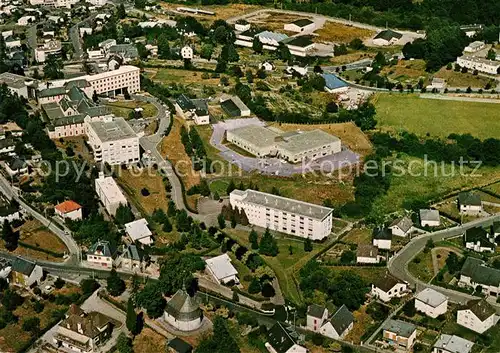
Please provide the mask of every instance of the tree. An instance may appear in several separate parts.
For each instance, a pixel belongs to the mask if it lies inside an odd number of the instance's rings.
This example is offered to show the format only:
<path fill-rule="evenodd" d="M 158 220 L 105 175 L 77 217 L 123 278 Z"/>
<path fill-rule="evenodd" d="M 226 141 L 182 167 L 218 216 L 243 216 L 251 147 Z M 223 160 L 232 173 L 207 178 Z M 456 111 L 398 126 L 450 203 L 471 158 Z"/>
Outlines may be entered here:
<path fill-rule="evenodd" d="M 234 338 L 230 333 L 227 326 L 227 320 L 217 315 L 213 321 L 213 335 L 207 337 L 200 342 L 196 350 L 197 353 L 240 353 L 241 351 L 236 342 Z"/>
<path fill-rule="evenodd" d="M 251 245 L 252 249 L 256 250 L 257 249 L 259 248 L 258 240 L 258 236 L 257 232 L 253 229 L 252 229 L 249 234 L 249 241 Z"/>
<path fill-rule="evenodd" d="M 125 283 L 118 275 L 115 269 L 112 269 L 108 278 L 107 279 L 107 291 L 108 291 L 110 295 L 115 297 L 120 295 L 124 292 L 126 288 Z"/>
<path fill-rule="evenodd" d="M 207 60 L 210 60 L 212 56 L 214 51 L 214 47 L 212 44 L 206 43 L 207 44 L 203 44 L 200 51 L 200 57 Z"/>
<path fill-rule="evenodd" d="M 231 43 L 223 46 L 222 49 L 220 56 L 224 61 L 229 62 L 238 62 L 239 60 L 239 56 L 233 44 Z"/>
<path fill-rule="evenodd" d="M 89 279 L 83 279 L 80 283 L 80 287 L 84 295 L 87 295 L 92 293 L 100 287 L 98 282 L 94 279 L 87 278 Z"/>
<path fill-rule="evenodd" d="M 186 210 L 184 209 L 183 209 L 176 213 L 176 226 L 178 231 L 183 232 L 187 232 L 190 230 L 192 221 L 188 215 Z"/>
<path fill-rule="evenodd" d="M 122 332 L 118 337 L 116 345 L 116 349 L 117 349 L 119 353 L 133 353 L 132 345 L 132 341 L 126 334 Z"/>
<path fill-rule="evenodd" d="M 217 218 L 218 224 L 220 229 L 224 229 L 226 227 L 225 218 L 223 214 L 221 213 L 220 213 Z"/>
<path fill-rule="evenodd" d="M 249 84 L 253 83 L 253 79 L 254 79 L 252 70 L 251 69 L 247 69 L 249 70 L 246 70 L 245 74 L 247 81 Z"/>
<path fill-rule="evenodd" d="M 251 294 L 255 294 L 261 292 L 262 289 L 261 284 L 258 278 L 254 277 L 253 277 L 250 283 L 248 288 L 248 292 Z"/>
<path fill-rule="evenodd" d="M 346 55 L 348 52 L 347 48 L 345 44 L 342 44 L 338 45 L 334 45 L 334 55 L 337 56 Z"/>
<path fill-rule="evenodd" d="M 120 3 L 117 8 L 117 17 L 120 19 L 125 19 L 126 17 L 126 13 L 125 8 L 123 3 Z"/>
<path fill-rule="evenodd" d="M 176 213 L 177 213 L 177 209 L 175 204 L 173 200 L 169 200 L 168 204 L 167 215 L 170 217 L 175 217 Z"/>
<path fill-rule="evenodd" d="M 168 218 L 166 218 L 163 223 L 162 230 L 167 233 L 172 232 L 173 228 L 171 223 L 170 222 Z"/>
<path fill-rule="evenodd" d="M 8 251 L 13 251 L 17 248 L 18 244 L 19 236 L 19 232 L 14 232 L 10 224 L 7 219 L 5 219 L 3 224 L 2 231 L 2 238 L 5 242 L 5 246 Z"/>
<path fill-rule="evenodd" d="M 450 252 L 446 260 L 446 264 L 448 271 L 450 274 L 454 274 L 460 271 L 462 265 L 460 260 L 455 252 Z"/>
<path fill-rule="evenodd" d="M 279 251 L 276 239 L 272 236 L 269 230 L 269 228 L 266 228 L 266 230 L 263 235 L 260 242 L 259 247 L 259 251 L 261 254 L 269 256 L 273 256 L 273 257 L 277 255 Z"/>
<path fill-rule="evenodd" d="M 358 274 L 351 271 L 344 271 L 333 278 L 328 287 L 328 294 L 336 306 L 346 305 L 351 310 L 357 310 L 364 303 L 366 294 L 369 290 L 368 284 Z"/>
<path fill-rule="evenodd" d="M 63 74 L 62 70 L 64 66 L 62 61 L 61 58 L 60 58 L 55 55 L 49 55 L 45 63 L 43 70 L 44 74 L 44 78 L 49 80 L 56 79 L 60 79 L 64 78 L 64 74 Z"/>
<path fill-rule="evenodd" d="M 158 49 L 158 55 L 160 59 L 169 59 L 171 55 L 171 54 L 168 35 L 166 33 L 162 32 L 158 37 L 157 41 Z"/>
<path fill-rule="evenodd" d="M 92 97 L 93 102 L 96 103 L 99 101 L 99 98 L 97 94 L 96 90 L 94 90 Z"/>
<path fill-rule="evenodd" d="M 138 9 L 144 9 L 146 5 L 146 0 L 134 0 L 134 7 Z"/>
<path fill-rule="evenodd" d="M 309 237 L 305 239 L 304 244 L 304 251 L 309 252 L 310 252 L 314 249 L 313 248 L 311 237 L 310 239 Z"/>
<path fill-rule="evenodd" d="M 349 264 L 355 262 L 356 258 L 356 254 L 352 251 L 348 250 L 344 250 L 341 255 L 340 262 L 343 264 Z"/>
<path fill-rule="evenodd" d="M 34 333 L 32 334 L 37 334 L 40 328 L 40 319 L 37 317 L 30 317 L 32 318 L 27 318 L 23 321 L 22 328 L 24 331 Z"/>
<path fill-rule="evenodd" d="M 236 216 L 234 211 L 231 215 L 230 221 L 231 225 L 231 228 L 235 228 L 237 224 L 237 221 Z"/>
<path fill-rule="evenodd" d="M 82 62 L 82 71 L 86 73 L 87 74 L 92 74 L 93 72 L 94 71 L 92 66 L 90 65 L 86 59 L 85 58 Z"/>
<path fill-rule="evenodd" d="M 238 97 L 245 103 L 247 104 L 251 101 L 252 97 L 252 92 L 251 88 L 247 85 L 243 84 L 239 82 L 235 86 L 235 92 Z"/>
<path fill-rule="evenodd" d="M 137 305 L 143 308 L 147 311 L 148 317 L 153 318 L 157 318 L 163 315 L 164 307 L 165 309 L 166 302 L 161 292 L 160 287 L 157 283 L 150 282 L 145 286 L 143 290 L 137 293 L 136 297 Z"/>
<path fill-rule="evenodd" d="M 223 73 L 226 72 L 227 68 L 227 61 L 220 57 L 217 60 L 217 64 L 215 70 L 215 72 L 219 73 Z"/>
<path fill-rule="evenodd" d="M 232 299 L 232 301 L 238 303 L 239 301 L 239 296 L 236 290 L 233 290 Z"/>
<path fill-rule="evenodd" d="M 288 48 L 285 44 L 281 43 L 280 42 L 278 48 L 276 51 L 278 58 L 282 60 L 284 62 L 290 62 L 292 58 L 292 56 Z"/>
<path fill-rule="evenodd" d="M 134 220 L 134 216 L 129 206 L 127 205 L 120 204 L 116 211 L 115 218 L 115 220 L 118 224 L 123 225 L 127 223 L 131 222 Z"/>
<path fill-rule="evenodd" d="M 253 41 L 252 46 L 252 48 L 254 52 L 259 54 L 262 53 L 263 49 L 263 45 L 259 38 L 256 36 Z"/>
<path fill-rule="evenodd" d="M 496 60 L 496 52 L 495 50 L 491 48 L 488 52 L 486 58 L 490 60 Z"/>
<path fill-rule="evenodd" d="M 226 189 L 226 193 L 229 195 L 232 191 L 236 189 L 236 186 L 234 180 L 231 179 Z"/>
<path fill-rule="evenodd" d="M 127 329 L 129 330 L 131 334 L 135 336 L 139 333 L 138 330 L 138 320 L 137 313 L 136 313 L 134 305 L 130 297 L 127 303 L 126 322 Z"/>
<path fill-rule="evenodd" d="M 349 48 L 350 47 L 355 50 L 361 50 L 365 48 L 365 47 L 362 40 L 358 38 L 354 38 L 349 44 Z"/>
<path fill-rule="evenodd" d="M 54 287 L 58 289 L 60 289 L 65 285 L 65 281 L 59 277 L 57 277 L 56 281 L 54 283 Z"/>
<path fill-rule="evenodd" d="M 150 54 L 149 50 L 148 50 L 144 44 L 139 42 L 139 43 L 136 44 L 137 49 L 139 57 L 142 59 L 147 59 Z"/>
<path fill-rule="evenodd" d="M 275 291 L 271 283 L 267 282 L 265 282 L 262 286 L 261 293 L 264 297 L 269 298 L 275 296 Z"/>
<path fill-rule="evenodd" d="M 337 103 L 333 101 L 327 103 L 326 107 L 326 111 L 329 113 L 337 113 L 339 108 L 338 107 Z"/>
<path fill-rule="evenodd" d="M 435 247 L 434 242 L 431 238 L 429 238 L 426 243 L 424 251 L 428 252 L 430 250 Z"/>
<path fill-rule="evenodd" d="M 2 293 L 7 289 L 9 288 L 9 284 L 5 278 L 0 278 L 0 293 Z"/>
<path fill-rule="evenodd" d="M 14 310 L 23 303 L 23 298 L 18 294 L 14 291 L 10 289 L 6 289 L 8 290 L 5 290 L 1 299 L 2 304 L 7 310 L 12 311 Z"/>

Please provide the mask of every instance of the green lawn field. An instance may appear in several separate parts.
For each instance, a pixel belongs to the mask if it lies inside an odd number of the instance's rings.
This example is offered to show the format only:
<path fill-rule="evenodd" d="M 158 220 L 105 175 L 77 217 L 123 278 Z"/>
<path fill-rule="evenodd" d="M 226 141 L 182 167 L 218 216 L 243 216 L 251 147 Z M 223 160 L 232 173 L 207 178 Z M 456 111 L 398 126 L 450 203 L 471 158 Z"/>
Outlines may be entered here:
<path fill-rule="evenodd" d="M 490 103 L 447 101 L 443 100 L 419 98 L 417 94 L 385 93 L 378 93 L 373 99 L 377 112 L 378 128 L 385 130 L 405 130 L 423 136 L 428 133 L 432 136 L 446 137 L 451 133 L 469 133 L 476 137 L 483 139 L 491 137 L 498 137 L 500 129 L 500 104 Z"/>

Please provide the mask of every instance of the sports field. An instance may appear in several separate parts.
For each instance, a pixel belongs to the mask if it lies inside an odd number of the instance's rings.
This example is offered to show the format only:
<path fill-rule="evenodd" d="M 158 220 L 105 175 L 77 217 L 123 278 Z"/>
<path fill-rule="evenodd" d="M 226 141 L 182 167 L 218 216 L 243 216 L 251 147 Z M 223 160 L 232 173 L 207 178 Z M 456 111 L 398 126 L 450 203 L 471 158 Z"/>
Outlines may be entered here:
<path fill-rule="evenodd" d="M 405 130 L 423 136 L 428 133 L 432 136 L 446 137 L 452 133 L 469 133 L 474 136 L 483 139 L 493 137 L 498 138 L 500 129 L 500 104 L 476 102 L 466 102 L 419 98 L 418 94 L 380 93 L 373 98 L 377 111 L 377 127 L 386 130 Z"/>

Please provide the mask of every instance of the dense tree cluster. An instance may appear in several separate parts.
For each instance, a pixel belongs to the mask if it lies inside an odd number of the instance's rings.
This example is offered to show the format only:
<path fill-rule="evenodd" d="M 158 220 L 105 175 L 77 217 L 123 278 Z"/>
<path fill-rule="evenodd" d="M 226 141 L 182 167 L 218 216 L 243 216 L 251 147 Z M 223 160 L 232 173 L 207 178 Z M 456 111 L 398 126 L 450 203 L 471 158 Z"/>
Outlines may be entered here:
<path fill-rule="evenodd" d="M 228 321 L 223 318 L 217 315 L 213 321 L 213 334 L 207 337 L 200 342 L 196 350 L 197 353 L 211 353 L 215 352 L 222 353 L 239 353 L 240 349 L 232 335 L 229 331 L 227 325 Z"/>
<path fill-rule="evenodd" d="M 211 173 L 211 161 L 207 158 L 207 154 L 201 138 L 197 131 L 194 127 L 190 128 L 189 133 L 183 125 L 180 132 L 181 137 L 181 141 L 183 144 L 186 152 L 193 160 L 193 166 L 194 170 L 198 171 L 203 169 L 207 173 Z"/>

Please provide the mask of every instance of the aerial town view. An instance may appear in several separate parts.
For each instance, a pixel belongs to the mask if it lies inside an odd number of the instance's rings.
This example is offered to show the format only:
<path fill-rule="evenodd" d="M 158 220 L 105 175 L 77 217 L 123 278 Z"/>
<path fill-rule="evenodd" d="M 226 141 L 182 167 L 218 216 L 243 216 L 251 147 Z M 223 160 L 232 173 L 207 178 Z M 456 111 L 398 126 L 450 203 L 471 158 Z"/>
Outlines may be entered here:
<path fill-rule="evenodd" d="M 500 353 L 500 0 L 0 0 L 0 353 L 190 353 Z"/>

